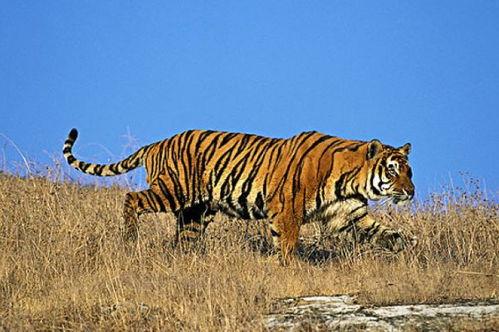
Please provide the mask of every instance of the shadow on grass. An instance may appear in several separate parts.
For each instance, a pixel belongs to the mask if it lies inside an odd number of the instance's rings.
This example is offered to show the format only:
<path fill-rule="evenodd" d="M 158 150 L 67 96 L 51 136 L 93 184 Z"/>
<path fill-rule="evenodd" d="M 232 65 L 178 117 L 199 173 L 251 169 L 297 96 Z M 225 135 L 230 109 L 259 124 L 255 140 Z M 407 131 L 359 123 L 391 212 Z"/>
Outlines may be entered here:
<path fill-rule="evenodd" d="M 300 238 L 299 244 L 295 254 L 298 259 L 309 264 L 318 266 L 325 264 L 347 260 L 355 256 L 356 249 L 356 245 L 353 241 L 349 241 L 344 239 L 327 239 L 321 240 L 315 237 L 310 238 Z M 253 236 L 248 236 L 244 238 L 244 248 L 250 251 L 266 257 L 272 256 L 278 254 L 276 249 L 270 241 L 263 237 Z"/>

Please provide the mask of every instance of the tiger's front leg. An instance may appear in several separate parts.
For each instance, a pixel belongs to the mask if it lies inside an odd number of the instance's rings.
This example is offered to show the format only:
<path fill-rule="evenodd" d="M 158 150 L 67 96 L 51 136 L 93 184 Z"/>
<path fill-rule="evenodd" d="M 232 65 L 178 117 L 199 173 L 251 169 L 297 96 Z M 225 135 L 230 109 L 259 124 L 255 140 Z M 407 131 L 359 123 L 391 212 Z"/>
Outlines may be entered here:
<path fill-rule="evenodd" d="M 278 254 L 282 265 L 288 265 L 294 259 L 294 255 L 298 242 L 298 240 L 300 225 L 299 219 L 291 213 L 282 212 L 270 220 L 270 232 L 274 246 L 278 250 Z"/>
<path fill-rule="evenodd" d="M 398 231 L 389 228 L 378 221 L 368 214 L 367 202 L 356 199 L 351 199 L 331 204 L 324 209 L 318 217 L 327 223 L 331 232 L 351 232 L 355 239 L 361 243 L 369 242 L 393 252 L 398 252 L 409 246 L 408 245 L 407 237 Z"/>
<path fill-rule="evenodd" d="M 368 214 L 367 214 L 355 222 L 354 230 L 360 242 L 370 242 L 380 247 L 395 253 L 397 253 L 411 246 L 415 245 L 416 241 L 415 238 L 410 238 L 399 231 L 388 228 Z"/>

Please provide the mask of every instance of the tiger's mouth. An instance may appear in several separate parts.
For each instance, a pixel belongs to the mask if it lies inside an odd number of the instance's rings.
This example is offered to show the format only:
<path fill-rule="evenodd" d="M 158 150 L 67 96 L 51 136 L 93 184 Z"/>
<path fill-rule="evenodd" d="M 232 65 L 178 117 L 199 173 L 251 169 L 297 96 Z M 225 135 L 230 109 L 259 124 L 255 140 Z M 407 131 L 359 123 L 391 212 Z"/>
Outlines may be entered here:
<path fill-rule="evenodd" d="M 410 201 L 410 199 L 406 199 L 399 197 L 393 197 L 392 202 L 396 205 L 400 206 L 404 206 L 408 204 Z"/>
<path fill-rule="evenodd" d="M 401 206 L 406 205 L 413 199 L 413 195 L 408 194 L 405 190 L 401 193 L 398 193 L 393 196 L 392 198 L 392 202 L 396 205 L 397 205 Z"/>

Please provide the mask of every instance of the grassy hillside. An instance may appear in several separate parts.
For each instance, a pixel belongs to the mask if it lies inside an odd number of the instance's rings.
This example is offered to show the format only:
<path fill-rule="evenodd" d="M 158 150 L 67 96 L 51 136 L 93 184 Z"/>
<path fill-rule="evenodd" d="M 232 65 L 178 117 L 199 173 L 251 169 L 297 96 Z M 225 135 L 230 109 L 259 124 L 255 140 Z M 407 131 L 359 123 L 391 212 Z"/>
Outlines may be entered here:
<path fill-rule="evenodd" d="M 298 260 L 291 267 L 281 267 L 270 251 L 263 223 L 254 222 L 246 223 L 220 216 L 209 227 L 204 243 L 188 252 L 172 248 L 174 223 L 172 215 L 154 215 L 143 218 L 138 246 L 132 253 L 123 247 L 119 235 L 124 189 L 89 187 L 51 182 L 42 178 L 24 179 L 0 174 L 0 329 L 125 329 L 248 330 L 263 329 L 260 318 L 271 309 L 275 298 L 303 295 L 348 293 L 356 295 L 361 303 L 376 304 L 450 302 L 468 299 L 498 299 L 499 204 L 485 200 L 480 192 L 444 194 L 410 209 L 396 211 L 389 207 L 378 208 L 375 212 L 378 217 L 418 237 L 420 242 L 414 249 L 394 256 L 367 246 L 356 246 L 347 239 L 324 235 L 316 224 L 304 226 Z"/>

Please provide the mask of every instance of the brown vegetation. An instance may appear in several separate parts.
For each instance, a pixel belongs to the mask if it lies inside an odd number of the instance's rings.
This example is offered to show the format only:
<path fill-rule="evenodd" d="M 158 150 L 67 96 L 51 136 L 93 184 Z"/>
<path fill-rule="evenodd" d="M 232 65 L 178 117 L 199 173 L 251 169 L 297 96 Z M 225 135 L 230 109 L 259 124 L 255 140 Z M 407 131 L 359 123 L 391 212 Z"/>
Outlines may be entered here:
<path fill-rule="evenodd" d="M 419 238 L 416 248 L 394 256 L 367 246 L 357 246 L 348 239 L 322 234 L 319 225 L 311 224 L 304 227 L 297 261 L 289 267 L 280 266 L 269 248 L 262 222 L 246 223 L 220 216 L 210 226 L 203 242 L 188 252 L 172 247 L 174 224 L 171 214 L 142 217 L 139 243 L 134 251 L 126 251 L 119 237 L 124 189 L 91 187 L 57 183 L 42 178 L 24 179 L 0 174 L 0 329 L 94 329 L 233 330 L 264 330 L 262 317 L 273 309 L 274 300 L 283 297 L 326 294 L 355 294 L 359 302 L 366 304 L 433 303 L 498 298 L 499 204 L 486 200 L 479 191 L 450 193 L 433 197 L 430 201 L 402 210 L 386 207 L 377 208 L 375 214 L 385 222 L 394 224 Z"/>

